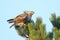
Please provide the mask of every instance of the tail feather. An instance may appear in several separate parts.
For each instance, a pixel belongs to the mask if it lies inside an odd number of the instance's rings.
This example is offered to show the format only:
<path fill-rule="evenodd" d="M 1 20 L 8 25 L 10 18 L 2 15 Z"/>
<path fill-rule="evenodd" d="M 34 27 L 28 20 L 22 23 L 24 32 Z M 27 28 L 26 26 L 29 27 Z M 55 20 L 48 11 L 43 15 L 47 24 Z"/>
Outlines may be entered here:
<path fill-rule="evenodd" d="M 16 24 L 12 24 L 10 27 L 10 28 L 14 26 Z"/>
<path fill-rule="evenodd" d="M 13 19 L 10 19 L 6 21 L 9 23 L 13 23 Z"/>

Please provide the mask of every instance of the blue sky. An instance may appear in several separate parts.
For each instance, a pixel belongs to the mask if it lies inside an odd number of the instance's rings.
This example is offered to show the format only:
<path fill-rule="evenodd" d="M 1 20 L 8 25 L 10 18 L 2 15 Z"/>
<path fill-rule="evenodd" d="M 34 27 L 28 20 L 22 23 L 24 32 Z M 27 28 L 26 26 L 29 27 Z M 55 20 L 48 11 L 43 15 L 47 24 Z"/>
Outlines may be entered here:
<path fill-rule="evenodd" d="M 18 35 L 15 29 L 14 28 L 14 27 L 10 29 L 11 28 L 9 28 L 11 24 L 7 23 L 7 21 L 8 19 L 16 17 L 18 15 L 24 11 L 26 11 L 33 10 L 35 13 L 32 17 L 33 20 L 36 21 L 36 17 L 42 17 L 43 20 L 44 21 L 42 22 L 46 24 L 46 28 L 47 32 L 51 31 L 52 27 L 52 25 L 49 20 L 50 14 L 54 12 L 55 12 L 58 17 L 60 14 L 60 0 L 0 0 L 0 40 L 24 40 L 26 39 Z"/>

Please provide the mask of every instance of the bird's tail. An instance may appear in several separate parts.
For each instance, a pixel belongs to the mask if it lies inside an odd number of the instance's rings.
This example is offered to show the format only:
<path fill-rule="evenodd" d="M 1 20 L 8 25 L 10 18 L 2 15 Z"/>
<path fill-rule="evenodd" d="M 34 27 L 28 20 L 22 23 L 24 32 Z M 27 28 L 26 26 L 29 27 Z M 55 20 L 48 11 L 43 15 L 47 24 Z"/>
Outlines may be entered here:
<path fill-rule="evenodd" d="M 10 19 L 6 21 L 9 23 L 13 23 L 13 19 Z"/>

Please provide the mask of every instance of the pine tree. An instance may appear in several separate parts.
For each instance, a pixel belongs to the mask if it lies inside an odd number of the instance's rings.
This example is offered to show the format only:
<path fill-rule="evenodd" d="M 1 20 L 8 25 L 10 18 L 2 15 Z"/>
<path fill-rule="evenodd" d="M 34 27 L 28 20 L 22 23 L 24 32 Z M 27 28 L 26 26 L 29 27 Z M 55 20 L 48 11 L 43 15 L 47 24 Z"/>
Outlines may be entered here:
<path fill-rule="evenodd" d="M 30 23 L 28 24 L 29 32 L 29 36 L 28 40 L 46 40 L 46 33 L 45 28 L 45 24 L 42 23 L 42 19 L 41 18 L 37 18 L 36 23 L 37 24 Z"/>

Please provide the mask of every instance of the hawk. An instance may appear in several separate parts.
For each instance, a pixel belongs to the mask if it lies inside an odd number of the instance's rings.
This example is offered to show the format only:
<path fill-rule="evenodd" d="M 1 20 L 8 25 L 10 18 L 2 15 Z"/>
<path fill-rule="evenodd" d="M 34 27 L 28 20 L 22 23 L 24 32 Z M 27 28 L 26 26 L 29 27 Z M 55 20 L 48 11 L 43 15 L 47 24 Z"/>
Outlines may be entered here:
<path fill-rule="evenodd" d="M 10 28 L 15 25 L 17 25 L 22 26 L 27 25 L 25 24 L 31 21 L 31 18 L 34 13 L 34 11 L 29 11 L 25 12 L 12 19 L 7 20 L 7 22 L 12 23 L 14 24 L 10 26 Z"/>

